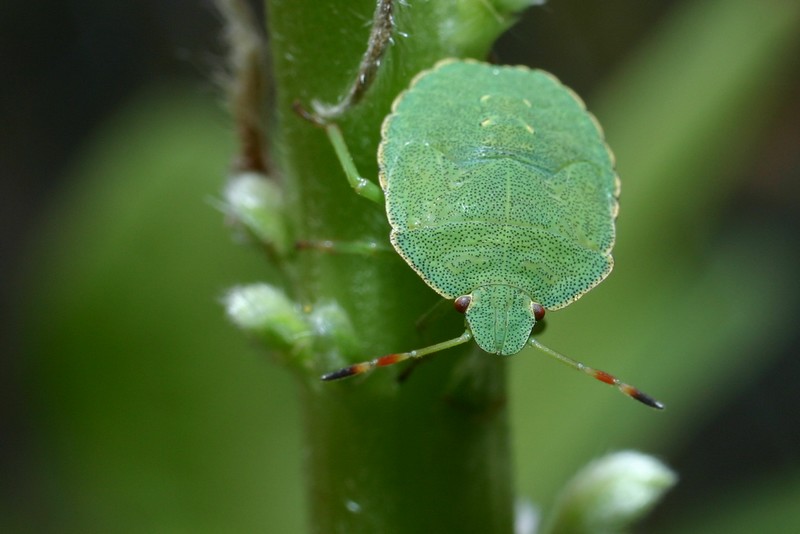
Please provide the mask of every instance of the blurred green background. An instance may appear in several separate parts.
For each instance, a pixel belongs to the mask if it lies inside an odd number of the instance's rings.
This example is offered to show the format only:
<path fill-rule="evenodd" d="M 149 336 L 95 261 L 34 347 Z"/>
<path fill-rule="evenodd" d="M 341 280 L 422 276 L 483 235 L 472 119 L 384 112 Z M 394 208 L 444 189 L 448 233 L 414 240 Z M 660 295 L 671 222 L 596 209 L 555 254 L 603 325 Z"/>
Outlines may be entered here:
<path fill-rule="evenodd" d="M 214 205 L 234 148 L 231 127 L 213 80 L 220 64 L 219 21 L 209 2 L 150 1 L 127 4 L 74 0 L 57 4 L 9 0 L 0 7 L 3 73 L 0 142 L 3 330 L 0 369 L 0 532 L 301 532 L 305 529 L 302 460 L 302 421 L 288 372 L 270 363 L 226 322 L 218 299 L 228 286 L 268 279 L 271 267 L 257 250 L 234 243 Z M 619 448 L 636 448 L 663 458 L 682 478 L 641 532 L 795 532 L 800 530 L 800 402 L 797 348 L 800 186 L 800 3 L 790 0 L 704 0 L 667 2 L 555 0 L 531 11 L 496 45 L 496 60 L 549 69 L 583 96 L 604 126 L 623 180 L 615 272 L 577 304 L 550 316 L 542 341 L 566 354 L 615 373 L 668 404 L 666 413 L 653 413 L 531 351 L 509 360 L 516 481 L 519 495 L 546 509 L 567 477 L 593 457 Z"/>

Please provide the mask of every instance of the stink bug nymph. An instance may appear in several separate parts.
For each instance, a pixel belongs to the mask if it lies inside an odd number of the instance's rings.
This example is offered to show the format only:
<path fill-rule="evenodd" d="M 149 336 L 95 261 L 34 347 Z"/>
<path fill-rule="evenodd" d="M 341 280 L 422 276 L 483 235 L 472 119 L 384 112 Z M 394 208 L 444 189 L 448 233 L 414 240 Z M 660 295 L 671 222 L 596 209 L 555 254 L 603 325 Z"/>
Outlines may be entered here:
<path fill-rule="evenodd" d="M 601 282 L 611 271 L 620 182 L 614 169 L 614 160 L 599 126 L 577 95 L 548 73 L 523 67 L 496 66 L 470 60 L 446 59 L 418 75 L 396 99 L 382 126 L 378 157 L 380 186 L 358 175 L 341 132 L 318 105 L 314 116 L 298 107 L 300 113 L 326 129 L 351 185 L 358 194 L 385 206 L 391 229 L 390 240 L 396 251 L 434 291 L 454 302 L 456 310 L 466 315 L 466 329 L 460 337 L 420 349 L 381 357 L 323 375 L 322 380 L 335 380 L 456 346 L 472 339 L 486 352 L 510 357 L 530 345 L 652 407 L 661 409 L 664 405 L 613 376 L 570 359 L 540 344 L 530 333 L 547 311 L 566 307 Z"/>

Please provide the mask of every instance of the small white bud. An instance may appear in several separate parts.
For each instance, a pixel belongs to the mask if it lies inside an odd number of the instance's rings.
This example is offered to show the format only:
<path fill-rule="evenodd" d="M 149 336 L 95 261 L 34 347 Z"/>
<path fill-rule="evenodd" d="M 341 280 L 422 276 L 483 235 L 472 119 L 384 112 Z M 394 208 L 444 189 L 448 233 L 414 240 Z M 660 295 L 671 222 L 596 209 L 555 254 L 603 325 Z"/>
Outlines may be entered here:
<path fill-rule="evenodd" d="M 653 457 L 634 451 L 620 451 L 593 461 L 583 469 L 567 484 L 558 501 L 549 532 L 553 534 L 578 533 L 608 534 L 625 532 L 636 521 L 645 515 L 677 481 L 677 475 L 664 464 Z"/>

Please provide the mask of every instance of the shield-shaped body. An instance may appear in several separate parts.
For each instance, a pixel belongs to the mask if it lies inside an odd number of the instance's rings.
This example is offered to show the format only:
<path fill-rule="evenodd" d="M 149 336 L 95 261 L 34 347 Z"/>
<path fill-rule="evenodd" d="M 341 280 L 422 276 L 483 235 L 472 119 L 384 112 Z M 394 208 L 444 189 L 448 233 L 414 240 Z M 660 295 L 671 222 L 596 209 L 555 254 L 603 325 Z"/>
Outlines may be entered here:
<path fill-rule="evenodd" d="M 495 66 L 472 61 L 446 60 L 415 77 L 409 89 L 399 96 L 384 123 L 379 151 L 380 182 L 385 194 L 388 219 L 392 227 L 391 242 L 402 257 L 438 294 L 451 299 L 464 295 L 472 297 L 466 316 L 475 340 L 485 351 L 505 355 L 515 354 L 525 345 L 535 321 L 534 302 L 552 311 L 570 304 L 605 278 L 613 267 L 614 222 L 618 209 L 619 182 L 599 125 L 577 96 L 548 73 L 523 67 Z"/>

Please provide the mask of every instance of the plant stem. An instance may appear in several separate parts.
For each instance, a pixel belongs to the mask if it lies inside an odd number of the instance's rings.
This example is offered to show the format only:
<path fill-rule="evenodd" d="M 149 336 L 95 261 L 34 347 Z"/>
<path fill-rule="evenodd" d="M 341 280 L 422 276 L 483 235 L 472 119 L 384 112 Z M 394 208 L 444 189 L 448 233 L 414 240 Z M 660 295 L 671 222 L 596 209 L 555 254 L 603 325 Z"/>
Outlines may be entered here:
<path fill-rule="evenodd" d="M 382 533 L 457 532 L 508 533 L 512 531 L 512 489 L 506 401 L 505 361 L 483 353 L 471 343 L 442 354 L 418 368 L 405 381 L 397 382 L 398 370 L 382 369 L 367 376 L 332 384 L 301 380 L 308 441 L 307 465 L 311 503 L 312 532 Z M 292 112 L 293 101 L 336 103 L 347 90 L 365 50 L 375 5 L 373 0 L 322 2 L 315 0 L 272 0 L 267 3 L 270 40 L 277 100 L 277 131 L 272 133 L 277 166 L 287 199 L 290 224 L 297 239 L 388 242 L 389 227 L 383 209 L 353 194 L 323 132 Z M 460 314 L 453 313 L 450 322 L 422 335 L 413 325 L 438 298 L 393 251 L 367 256 L 306 251 L 296 254 L 286 267 L 295 283 L 287 291 L 305 307 L 333 301 L 344 309 L 358 334 L 356 362 L 386 353 L 405 351 L 456 336 L 463 330 Z M 487 2 L 437 2 L 395 5 L 395 19 L 399 31 L 383 60 L 373 86 L 361 102 L 338 121 L 359 170 L 368 178 L 377 179 L 376 153 L 382 120 L 395 98 L 417 72 L 448 56 L 485 57 L 492 42 L 514 19 L 486 9 Z M 445 35 L 441 28 L 456 29 Z"/>

